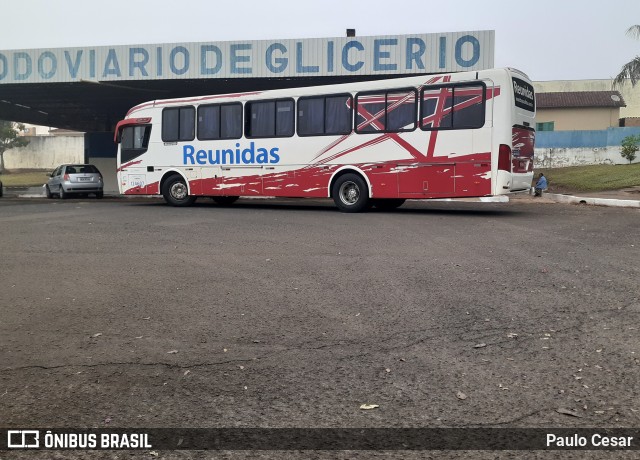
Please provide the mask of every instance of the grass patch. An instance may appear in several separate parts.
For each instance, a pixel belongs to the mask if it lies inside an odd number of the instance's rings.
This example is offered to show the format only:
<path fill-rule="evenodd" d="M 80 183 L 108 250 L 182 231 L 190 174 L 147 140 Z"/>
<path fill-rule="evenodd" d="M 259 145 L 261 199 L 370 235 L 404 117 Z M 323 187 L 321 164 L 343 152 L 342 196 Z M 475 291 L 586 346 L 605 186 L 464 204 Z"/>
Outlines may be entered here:
<path fill-rule="evenodd" d="M 595 165 L 555 168 L 536 169 L 536 181 L 537 179 L 537 173 L 541 172 L 547 177 L 550 191 L 573 191 L 592 192 L 610 190 L 616 190 L 636 186 L 640 186 L 640 163 L 628 165 Z"/>
<path fill-rule="evenodd" d="M 3 184 L 4 187 L 21 187 L 40 186 L 46 183 L 48 179 L 48 174 L 52 171 L 40 170 L 5 170 L 0 176 L 0 180 Z"/>

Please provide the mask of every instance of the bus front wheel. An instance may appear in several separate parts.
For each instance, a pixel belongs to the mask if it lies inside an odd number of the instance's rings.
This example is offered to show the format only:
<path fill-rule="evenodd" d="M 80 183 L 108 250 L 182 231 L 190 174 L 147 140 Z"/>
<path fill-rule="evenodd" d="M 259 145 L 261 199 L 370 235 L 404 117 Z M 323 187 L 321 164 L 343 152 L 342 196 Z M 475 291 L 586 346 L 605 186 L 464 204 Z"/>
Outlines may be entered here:
<path fill-rule="evenodd" d="M 332 197 L 339 210 L 343 212 L 359 212 L 365 210 L 369 204 L 368 188 L 361 176 L 352 173 L 348 173 L 339 177 L 334 184 L 332 190 Z"/>
<path fill-rule="evenodd" d="M 173 175 L 163 185 L 162 193 L 164 198 L 167 203 L 173 206 L 189 206 L 195 201 L 196 197 L 188 195 L 188 188 L 184 179 L 178 175 Z"/>

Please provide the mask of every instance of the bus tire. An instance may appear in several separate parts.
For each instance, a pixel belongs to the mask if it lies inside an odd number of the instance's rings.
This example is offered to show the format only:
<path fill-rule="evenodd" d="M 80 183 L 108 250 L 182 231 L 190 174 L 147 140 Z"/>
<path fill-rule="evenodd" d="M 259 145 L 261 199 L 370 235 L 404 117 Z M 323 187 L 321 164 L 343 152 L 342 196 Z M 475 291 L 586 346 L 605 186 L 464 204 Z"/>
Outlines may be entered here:
<path fill-rule="evenodd" d="M 162 188 L 162 193 L 164 198 L 167 203 L 173 206 L 188 206 L 194 203 L 196 197 L 194 196 L 188 195 L 188 188 L 184 179 L 179 175 L 173 175 L 166 180 Z"/>
<path fill-rule="evenodd" d="M 228 206 L 232 204 L 238 200 L 240 196 L 215 196 L 210 198 L 217 204 L 221 206 Z"/>
<path fill-rule="evenodd" d="M 361 212 L 369 207 L 369 197 L 368 188 L 365 182 L 361 176 L 353 173 L 348 173 L 339 177 L 335 182 L 332 188 L 332 197 L 339 210 L 343 212 Z"/>
<path fill-rule="evenodd" d="M 373 202 L 373 206 L 380 210 L 392 210 L 397 208 L 401 206 L 407 200 L 403 199 L 374 199 Z"/>

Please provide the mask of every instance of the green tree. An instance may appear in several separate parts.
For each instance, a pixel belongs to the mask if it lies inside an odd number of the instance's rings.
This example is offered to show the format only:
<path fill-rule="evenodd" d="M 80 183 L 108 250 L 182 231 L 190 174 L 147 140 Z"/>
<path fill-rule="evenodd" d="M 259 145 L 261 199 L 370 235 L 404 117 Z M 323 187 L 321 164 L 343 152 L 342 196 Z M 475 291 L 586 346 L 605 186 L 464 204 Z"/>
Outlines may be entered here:
<path fill-rule="evenodd" d="M 627 79 L 631 82 L 633 88 L 639 80 L 640 82 L 640 56 L 637 56 L 624 65 L 618 75 L 613 79 L 613 88 L 620 88 Z M 626 32 L 627 35 L 636 39 L 640 39 L 640 25 L 632 25 Z"/>
<path fill-rule="evenodd" d="M 5 151 L 15 148 L 19 148 L 27 146 L 29 142 L 26 138 L 19 136 L 19 133 L 25 129 L 23 124 L 0 120 L 0 173 L 4 172 L 4 155 Z"/>
<path fill-rule="evenodd" d="M 640 135 L 632 135 L 624 138 L 621 142 L 621 156 L 629 161 L 630 164 L 636 157 L 636 153 L 640 148 L 639 146 L 640 142 Z"/>

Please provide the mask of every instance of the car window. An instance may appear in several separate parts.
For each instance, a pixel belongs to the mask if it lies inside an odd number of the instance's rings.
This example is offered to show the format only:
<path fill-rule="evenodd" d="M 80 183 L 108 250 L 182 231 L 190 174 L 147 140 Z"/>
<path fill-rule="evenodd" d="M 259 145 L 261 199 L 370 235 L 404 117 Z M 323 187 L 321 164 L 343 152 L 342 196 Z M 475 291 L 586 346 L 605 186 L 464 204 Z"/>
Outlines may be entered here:
<path fill-rule="evenodd" d="M 84 165 L 83 163 L 79 165 L 70 165 L 66 167 L 67 174 L 79 174 L 83 173 L 88 174 L 92 174 L 99 173 L 98 169 L 94 165 L 88 164 Z"/>
<path fill-rule="evenodd" d="M 91 165 L 83 165 L 76 168 L 79 173 L 85 173 L 90 174 L 99 173 L 99 172 L 95 166 Z"/>

